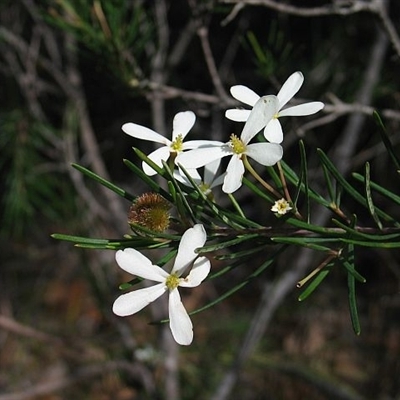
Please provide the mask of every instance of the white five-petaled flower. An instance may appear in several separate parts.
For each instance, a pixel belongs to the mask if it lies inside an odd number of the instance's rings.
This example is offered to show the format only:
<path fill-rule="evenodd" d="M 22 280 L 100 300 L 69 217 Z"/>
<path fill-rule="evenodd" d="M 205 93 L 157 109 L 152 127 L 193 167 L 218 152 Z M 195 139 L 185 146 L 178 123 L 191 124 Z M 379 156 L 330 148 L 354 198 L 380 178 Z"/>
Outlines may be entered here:
<path fill-rule="evenodd" d="M 281 143 L 283 140 L 283 134 L 282 127 L 278 119 L 284 116 L 304 116 L 313 114 L 319 111 L 324 107 L 324 103 L 320 102 L 310 102 L 282 109 L 294 95 L 298 92 L 302 85 L 304 80 L 304 76 L 301 72 L 297 71 L 290 76 L 283 85 L 277 95 L 278 101 L 273 117 L 266 126 L 264 130 L 264 135 L 267 140 L 272 143 Z M 230 88 L 232 96 L 236 99 L 250 106 L 254 106 L 260 97 L 254 91 L 243 85 L 237 85 Z M 246 121 L 250 114 L 251 110 L 237 109 L 228 109 L 225 114 L 228 119 L 241 122 Z"/>
<path fill-rule="evenodd" d="M 280 215 L 284 215 L 291 210 L 292 210 L 292 208 L 288 202 L 283 198 L 281 199 L 276 201 L 273 206 L 272 205 L 271 211 Z"/>
<path fill-rule="evenodd" d="M 200 140 L 195 140 L 184 142 L 186 136 L 195 123 L 196 117 L 192 111 L 185 111 L 176 114 L 173 120 L 172 141 L 168 139 L 156 132 L 144 126 L 133 123 L 126 123 L 122 126 L 122 130 L 129 135 L 138 139 L 141 139 L 163 144 L 164 146 L 154 151 L 147 156 L 150 159 L 162 169 L 162 161 L 167 161 L 171 153 L 179 154 L 181 152 L 188 149 L 193 149 L 208 143 L 210 141 Z M 155 175 L 157 172 L 146 163 L 144 161 L 142 165 L 144 172 L 148 175 Z"/>
<path fill-rule="evenodd" d="M 275 113 L 278 102 L 277 96 L 270 95 L 261 97 L 255 104 L 249 115 L 239 139 L 236 135 L 231 135 L 231 140 L 227 143 L 211 143 L 209 147 L 199 148 L 177 155 L 176 163 L 181 164 L 187 169 L 195 169 L 227 156 L 231 156 L 231 160 L 229 161 L 222 189 L 225 193 L 233 193 L 241 186 L 242 178 L 245 168 L 243 162 L 243 157 L 248 156 L 264 166 L 272 166 L 282 158 L 283 150 L 279 144 L 271 143 L 259 143 L 249 144 L 256 134 L 267 125 Z"/>
<path fill-rule="evenodd" d="M 125 316 L 136 313 L 168 291 L 169 295 L 169 323 L 172 334 L 176 342 L 182 345 L 189 345 L 193 339 L 193 326 L 189 316 L 182 303 L 178 287 L 196 287 L 207 277 L 210 271 L 210 261 L 205 257 L 198 257 L 194 250 L 203 246 L 206 241 L 206 233 L 203 225 L 198 224 L 188 229 L 182 236 L 173 268 L 170 273 L 154 264 L 146 257 L 136 250 L 131 248 L 117 251 L 116 260 L 119 266 L 127 272 L 142 278 L 158 282 L 153 286 L 143 288 L 120 296 L 114 301 L 113 311 L 116 315 Z M 186 277 L 181 277 L 192 264 L 193 266 L 190 272 Z"/>

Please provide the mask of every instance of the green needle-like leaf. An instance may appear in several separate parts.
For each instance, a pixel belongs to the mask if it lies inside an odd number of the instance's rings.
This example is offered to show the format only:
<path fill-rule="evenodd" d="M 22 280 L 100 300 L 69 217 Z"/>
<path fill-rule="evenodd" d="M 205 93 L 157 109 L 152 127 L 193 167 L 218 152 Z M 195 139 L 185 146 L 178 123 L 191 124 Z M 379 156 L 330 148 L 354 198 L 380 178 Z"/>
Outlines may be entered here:
<path fill-rule="evenodd" d="M 141 169 L 131 162 L 130 160 L 124 159 L 123 161 L 126 166 L 139 178 L 150 187 L 151 190 L 162 195 L 164 197 L 169 201 L 172 202 L 173 199 L 169 193 L 160 187 L 160 185 L 152 178 L 144 173 Z"/>
<path fill-rule="evenodd" d="M 370 180 L 370 166 L 368 162 L 365 165 L 365 178 L 364 182 L 365 186 L 365 191 L 368 208 L 369 211 L 372 217 L 380 229 L 382 230 L 382 224 L 377 215 L 375 211 L 375 208 L 373 202 L 371 193 Z"/>
<path fill-rule="evenodd" d="M 335 219 L 331 221 L 344 230 L 349 234 L 350 234 L 352 238 L 358 238 L 372 241 L 373 242 L 392 241 L 396 239 L 400 239 L 400 231 L 396 228 L 395 228 L 398 232 L 391 233 L 387 234 L 375 233 L 377 234 L 372 234 L 361 232 L 354 228 L 348 226 Z M 347 238 L 341 238 L 344 239 L 349 239 Z"/>
<path fill-rule="evenodd" d="M 110 240 L 106 239 L 96 239 L 83 237 L 72 235 L 60 234 L 56 233 L 51 235 L 52 238 L 59 240 L 67 241 L 75 243 L 79 243 L 83 244 L 88 243 L 86 244 L 102 245 L 106 246 Z"/>
<path fill-rule="evenodd" d="M 278 255 L 284 250 L 285 246 L 282 247 L 270 255 L 270 257 L 263 263 L 252 273 L 248 277 L 238 284 L 231 289 L 227 291 L 216 299 L 203 307 L 189 313 L 191 315 L 198 313 L 207 309 L 215 305 L 229 297 L 241 289 L 249 283 L 253 279 L 260 275 L 265 269 L 272 265 Z"/>
<path fill-rule="evenodd" d="M 299 301 L 303 301 L 312 294 L 315 290 L 322 282 L 327 276 L 329 274 L 330 270 L 329 264 L 322 270 L 317 274 L 315 278 L 311 281 L 303 292 L 299 295 L 298 300 Z"/>
<path fill-rule="evenodd" d="M 317 149 L 318 154 L 320 158 L 322 164 L 324 164 L 337 181 L 341 184 L 343 188 L 348 194 L 365 207 L 368 207 L 366 199 L 354 188 L 349 184 L 336 168 L 326 155 L 321 149 Z M 400 226 L 400 223 L 398 223 L 390 216 L 381 210 L 377 208 L 375 208 L 376 213 L 387 221 L 393 222 L 398 226 Z"/>
<path fill-rule="evenodd" d="M 280 160 L 283 170 L 284 170 L 286 179 L 291 183 L 296 186 L 300 186 L 301 187 L 301 191 L 305 193 L 306 191 L 306 187 L 305 183 L 301 183 L 299 184 L 300 179 L 294 171 L 282 160 Z M 330 207 L 330 203 L 327 201 L 320 195 L 309 187 L 308 187 L 307 191 L 309 197 L 315 200 L 320 204 L 328 208 Z"/>
<path fill-rule="evenodd" d="M 372 189 L 386 197 L 394 202 L 398 205 L 400 205 L 400 196 L 399 196 L 377 184 L 371 181 L 370 180 L 370 185 L 371 189 Z M 365 177 L 360 174 L 356 173 L 353 173 L 352 176 L 356 179 L 361 182 L 365 182 Z"/>
<path fill-rule="evenodd" d="M 230 247 L 246 241 L 252 240 L 257 238 L 261 238 L 259 234 L 245 234 L 247 235 L 240 236 L 234 239 L 221 242 L 211 245 L 205 246 L 198 250 L 199 254 L 212 252 L 218 250 Z M 253 244 L 254 246 L 254 241 Z"/>
<path fill-rule="evenodd" d="M 341 257 L 342 258 L 340 258 L 344 266 L 348 272 L 349 273 L 353 275 L 353 277 L 361 283 L 365 283 L 366 281 L 366 279 L 357 271 L 356 270 L 354 266 L 354 262 L 350 262 L 350 261 L 345 259 Z"/>
<path fill-rule="evenodd" d="M 318 251 L 321 251 L 326 252 L 331 251 L 331 248 L 317 244 L 312 242 L 308 242 L 306 238 L 283 237 L 273 237 L 272 236 L 271 241 L 278 243 L 282 243 L 283 244 L 300 246 Z"/>
<path fill-rule="evenodd" d="M 98 182 L 107 188 L 111 190 L 120 196 L 129 200 L 130 201 L 134 201 L 135 197 L 124 190 L 124 189 L 120 188 L 114 184 L 96 174 L 88 169 L 77 164 L 73 163 L 72 166 L 73 167 L 85 175 L 94 180 Z"/>
<path fill-rule="evenodd" d="M 310 201 L 308 181 L 308 175 L 307 158 L 304 143 L 301 139 L 299 143 L 301 162 L 301 171 L 299 183 L 297 187 L 297 192 L 295 198 L 295 204 L 296 206 L 299 195 L 301 191 L 302 185 L 304 185 L 304 190 L 306 207 L 306 220 L 309 224 L 310 220 Z"/>
<path fill-rule="evenodd" d="M 348 272 L 347 278 L 348 276 L 348 294 L 350 314 L 352 323 L 353 329 L 356 335 L 360 335 L 361 331 L 361 328 L 358 313 L 356 297 L 355 282 L 355 278 L 353 274 L 349 273 Z"/>
<path fill-rule="evenodd" d="M 275 200 L 270 194 L 266 192 L 261 190 L 258 185 L 255 184 L 245 177 L 243 177 L 243 181 L 242 179 L 243 184 L 247 186 L 251 191 L 259 197 L 264 199 L 270 203 L 272 204 L 276 201 Z"/>
<path fill-rule="evenodd" d="M 388 135 L 385 127 L 379 115 L 375 110 L 373 114 L 373 115 L 378 126 L 380 128 L 379 131 L 382 140 L 395 166 L 397 170 L 400 170 L 400 161 L 396 154 L 396 153 L 393 148 L 392 144 Z"/>

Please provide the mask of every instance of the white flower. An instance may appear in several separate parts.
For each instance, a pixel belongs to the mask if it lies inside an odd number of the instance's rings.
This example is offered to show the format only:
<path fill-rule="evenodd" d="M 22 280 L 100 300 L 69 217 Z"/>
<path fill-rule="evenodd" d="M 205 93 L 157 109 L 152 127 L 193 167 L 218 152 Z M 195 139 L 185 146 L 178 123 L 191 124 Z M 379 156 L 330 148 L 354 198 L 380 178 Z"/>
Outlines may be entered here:
<path fill-rule="evenodd" d="M 193 339 L 193 325 L 181 301 L 178 287 L 196 287 L 207 277 L 210 271 L 210 261 L 205 257 L 198 257 L 194 250 L 203 246 L 206 240 L 206 233 L 203 225 L 198 224 L 188 229 L 182 236 L 173 268 L 170 273 L 154 264 L 146 257 L 136 250 L 131 248 L 117 251 L 116 260 L 119 266 L 127 272 L 142 278 L 158 282 L 153 286 L 143 288 L 120 296 L 114 301 L 113 312 L 119 316 L 126 316 L 136 313 L 165 293 L 169 291 L 169 312 L 170 328 L 175 341 L 182 345 L 189 345 Z M 182 275 L 192 263 L 193 266 L 189 274 L 184 279 Z"/>
<path fill-rule="evenodd" d="M 126 123 L 122 126 L 122 130 L 129 135 L 138 139 L 141 139 L 163 144 L 164 146 L 154 151 L 147 156 L 150 159 L 162 169 L 162 161 L 167 161 L 171 153 L 178 154 L 184 150 L 196 148 L 208 142 L 203 140 L 196 140 L 184 142 L 186 136 L 195 123 L 196 117 L 192 111 L 185 111 L 176 114 L 173 120 L 172 141 L 168 139 L 156 132 L 144 126 L 133 123 Z M 144 172 L 148 175 L 155 175 L 157 172 L 146 163 L 144 161 L 142 165 Z"/>
<path fill-rule="evenodd" d="M 270 210 L 280 215 L 284 215 L 285 214 L 289 211 L 293 209 L 292 208 L 288 202 L 283 198 L 281 199 L 276 201 Z"/>
<path fill-rule="evenodd" d="M 287 108 L 283 110 L 282 109 L 294 95 L 298 92 L 304 81 L 304 77 L 302 73 L 298 71 L 290 76 L 283 85 L 277 95 L 278 100 L 273 118 L 269 121 L 264 130 L 264 135 L 266 139 L 272 143 L 281 143 L 283 140 L 283 134 L 282 127 L 278 119 L 284 116 L 304 116 L 313 114 L 319 111 L 324 107 L 324 103 L 320 102 L 310 102 Z M 232 96 L 238 100 L 253 107 L 260 97 L 253 91 L 247 87 L 242 85 L 237 85 L 230 88 Z M 246 121 L 250 114 L 250 110 L 236 109 L 228 109 L 225 114 L 228 119 L 241 122 Z"/>
<path fill-rule="evenodd" d="M 220 144 L 211 143 L 209 147 L 198 148 L 178 155 L 176 162 L 183 165 L 187 169 L 191 169 L 198 168 L 209 163 L 227 156 L 231 156 L 231 160 L 229 161 L 222 189 L 225 193 L 232 193 L 238 189 L 241 185 L 244 170 L 243 157 L 248 156 L 264 166 L 271 166 L 281 159 L 283 154 L 282 148 L 279 144 L 271 143 L 262 143 L 248 144 L 251 140 L 260 130 L 264 128 L 274 115 L 278 101 L 276 96 L 271 95 L 262 97 L 255 103 L 245 124 L 239 139 L 236 135 L 231 135 L 231 140 L 227 143 L 218 142 Z"/>

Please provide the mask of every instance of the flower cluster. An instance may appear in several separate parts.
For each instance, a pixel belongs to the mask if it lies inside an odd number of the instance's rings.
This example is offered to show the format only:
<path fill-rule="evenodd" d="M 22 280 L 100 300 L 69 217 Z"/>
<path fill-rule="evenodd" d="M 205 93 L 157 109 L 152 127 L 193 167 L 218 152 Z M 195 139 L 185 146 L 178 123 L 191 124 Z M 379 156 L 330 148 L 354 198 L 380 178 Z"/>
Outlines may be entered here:
<path fill-rule="evenodd" d="M 208 191 L 213 187 L 222 184 L 222 190 L 226 193 L 232 193 L 240 188 L 247 163 L 247 157 L 251 158 L 263 166 L 273 166 L 283 157 L 283 150 L 280 144 L 283 140 L 283 130 L 278 118 L 286 116 L 301 116 L 313 114 L 321 110 L 325 105 L 321 102 L 311 102 L 290 107 L 284 108 L 289 101 L 299 90 L 303 83 L 304 79 L 302 72 L 295 72 L 286 81 L 276 96 L 272 95 L 260 96 L 246 86 L 240 85 L 231 87 L 231 92 L 234 98 L 252 107 L 248 110 L 240 109 L 231 109 L 226 111 L 226 117 L 231 120 L 245 123 L 240 135 L 231 134 L 229 141 L 223 142 L 208 140 L 200 140 L 184 141 L 188 133 L 194 125 L 196 117 L 192 111 L 178 112 L 173 119 L 172 140 L 166 138 L 153 130 L 134 123 L 127 123 L 122 126 L 122 130 L 129 135 L 136 138 L 163 144 L 163 146 L 149 154 L 148 158 L 161 168 L 163 161 L 171 160 L 175 165 L 184 167 L 199 186 Z M 221 159 L 227 156 L 231 157 L 225 172 L 218 177 L 217 173 Z M 266 143 L 249 143 L 263 129 Z M 157 172 L 143 161 L 143 171 L 149 175 L 153 175 Z M 186 176 L 177 167 L 176 172 L 179 180 L 189 185 Z M 205 167 L 205 175 L 202 181 L 197 170 L 201 167 Z"/>
<path fill-rule="evenodd" d="M 239 189 L 246 169 L 258 176 L 249 163 L 248 157 L 265 166 L 273 166 L 281 160 L 283 155 L 283 131 L 279 121 L 279 117 L 307 115 L 314 114 L 323 108 L 324 104 L 320 102 L 311 102 L 287 108 L 283 108 L 300 88 L 304 79 L 301 72 L 295 72 L 286 81 L 277 95 L 259 96 L 249 88 L 241 85 L 231 87 L 233 97 L 250 106 L 250 110 L 238 109 L 227 110 L 225 116 L 231 120 L 245 123 L 239 136 L 232 134 L 227 142 L 204 140 L 184 141 L 187 135 L 195 123 L 196 117 L 192 111 L 179 112 L 173 118 L 172 141 L 150 129 L 134 123 L 127 123 L 122 126 L 123 131 L 133 137 L 162 144 L 163 146 L 149 154 L 148 158 L 161 169 L 166 161 L 172 167 L 175 179 L 186 185 L 196 184 L 208 197 L 214 187 L 221 185 L 224 192 L 230 194 Z M 116 261 L 123 270 L 138 277 L 156 282 L 154 286 L 147 287 L 119 296 L 113 306 L 114 313 L 122 317 L 136 313 L 165 293 L 169 292 L 169 321 L 172 334 L 177 343 L 184 345 L 191 344 L 193 337 L 193 328 L 192 323 L 181 301 L 178 287 L 196 287 L 208 276 L 211 267 L 208 258 L 196 254 L 196 249 L 203 247 L 207 239 L 207 235 L 203 225 L 197 224 L 185 231 L 181 238 L 176 258 L 170 273 L 153 263 L 138 251 L 132 248 L 116 251 Z M 169 203 L 158 194 L 146 194 L 137 199 L 130 209 L 129 222 L 133 228 L 143 226 L 155 231 L 162 232 L 169 227 Z M 281 198 L 272 206 L 271 211 L 282 216 L 292 209 L 289 200 Z M 221 164 L 221 159 L 230 156 L 225 173 L 217 174 Z M 156 174 L 155 170 L 143 161 L 143 171 L 150 176 Z M 262 129 L 266 140 L 254 143 L 250 143 Z M 197 169 L 202 167 L 204 172 L 202 179 Z M 280 196 L 275 191 L 274 196 Z"/>

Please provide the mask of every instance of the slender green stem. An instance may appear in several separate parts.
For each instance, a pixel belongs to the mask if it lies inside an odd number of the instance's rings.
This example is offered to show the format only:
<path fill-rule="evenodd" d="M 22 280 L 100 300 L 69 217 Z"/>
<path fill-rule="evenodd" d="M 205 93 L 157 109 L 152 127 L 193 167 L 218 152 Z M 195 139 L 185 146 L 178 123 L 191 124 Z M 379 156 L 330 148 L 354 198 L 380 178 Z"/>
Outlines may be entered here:
<path fill-rule="evenodd" d="M 230 192 L 228 195 L 232 203 L 239 214 L 242 218 L 246 218 L 245 215 L 242 210 L 240 206 L 234 197 Z"/>
<path fill-rule="evenodd" d="M 338 257 L 338 252 L 336 252 L 330 255 L 309 274 L 304 278 L 297 283 L 297 288 L 301 288 L 305 284 L 313 277 L 323 269 L 327 265 L 334 259 Z"/>
<path fill-rule="evenodd" d="M 277 191 L 270 185 L 262 179 L 250 164 L 245 154 L 244 156 L 243 154 L 242 159 L 243 163 L 245 167 L 261 185 L 275 196 L 278 198 L 282 197 L 280 193 Z"/>
<path fill-rule="evenodd" d="M 296 206 L 292 200 L 288 189 L 284 173 L 281 163 L 278 160 L 277 164 L 281 181 L 285 196 L 287 202 L 288 202 L 293 205 L 294 209 L 295 207 L 294 213 L 296 217 L 297 218 L 301 220 L 303 219 L 302 215 L 301 215 Z"/>
<path fill-rule="evenodd" d="M 285 197 L 288 202 L 293 204 L 293 202 L 289 193 L 286 181 L 282 167 L 281 163 L 278 160 L 277 164 L 282 185 L 284 191 Z"/>

